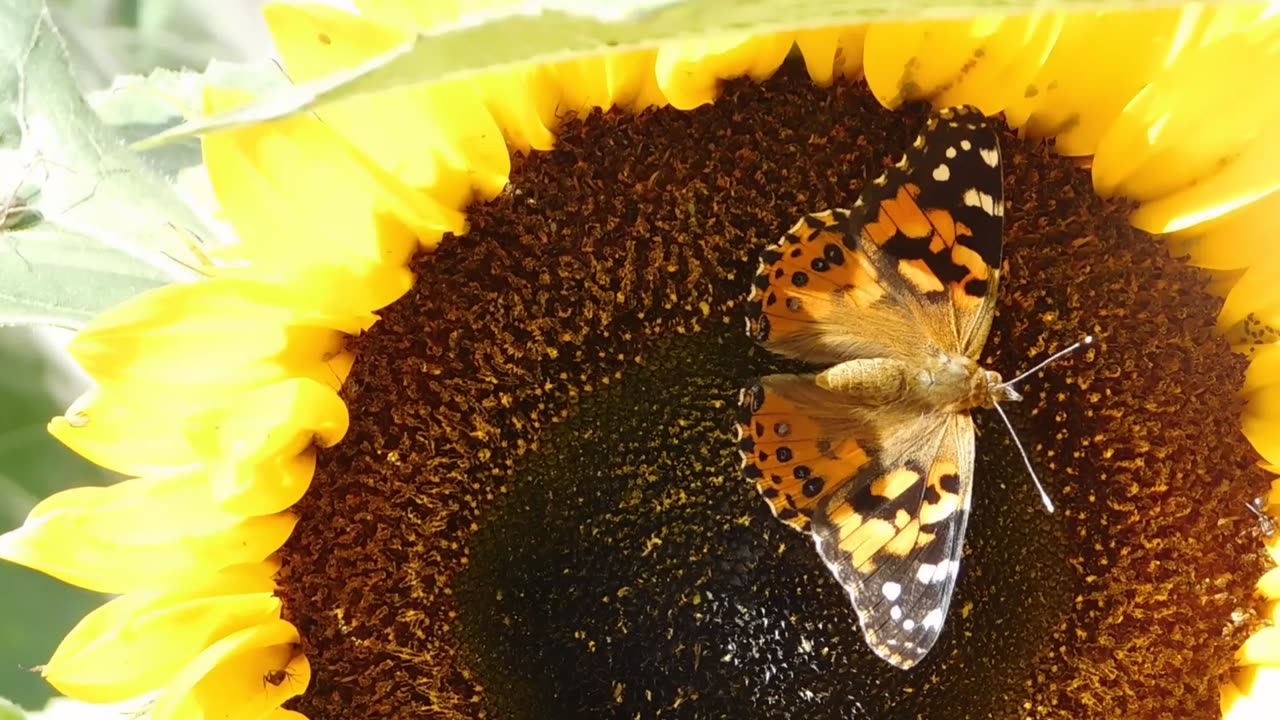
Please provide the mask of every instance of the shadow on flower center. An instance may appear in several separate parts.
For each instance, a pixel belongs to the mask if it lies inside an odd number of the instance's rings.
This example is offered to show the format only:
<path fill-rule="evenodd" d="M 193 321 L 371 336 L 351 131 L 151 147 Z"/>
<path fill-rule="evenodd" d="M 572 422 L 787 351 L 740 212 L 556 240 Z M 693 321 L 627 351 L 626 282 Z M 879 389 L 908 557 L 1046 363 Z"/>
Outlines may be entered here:
<path fill-rule="evenodd" d="M 746 339 L 740 310 L 757 252 L 807 211 L 842 206 L 913 138 L 922 112 L 884 112 L 860 84 L 818 89 L 787 69 L 762 86 L 733 82 L 717 104 L 690 112 L 596 115 L 566 124 L 556 150 L 522 159 L 504 196 L 471 211 L 472 231 L 414 262 L 420 281 L 359 344 L 360 359 L 345 391 L 353 416 L 348 439 L 324 455 L 314 486 L 298 507 L 303 519 L 285 551 L 282 593 L 313 661 L 315 687 L 298 704 L 310 717 L 776 717 L 1155 717 L 1217 718 L 1219 681 L 1249 628 L 1231 621 L 1263 566 L 1242 502 L 1267 482 L 1239 429 L 1237 389 L 1246 365 L 1213 330 L 1219 301 L 1205 294 L 1206 279 L 1125 223 L 1128 208 L 1093 197 L 1087 172 L 1005 132 L 1008 270 L 984 363 L 1009 377 L 1087 332 L 1099 337 L 1096 348 L 1028 380 L 1012 418 L 1060 511 L 1046 516 L 1002 424 L 980 411 L 975 506 L 957 592 L 941 641 L 924 664 L 906 673 L 885 665 L 867 650 L 847 598 L 816 557 L 810 540 L 780 525 L 739 472 L 730 426 L 737 389 L 751 377 L 782 367 Z"/>

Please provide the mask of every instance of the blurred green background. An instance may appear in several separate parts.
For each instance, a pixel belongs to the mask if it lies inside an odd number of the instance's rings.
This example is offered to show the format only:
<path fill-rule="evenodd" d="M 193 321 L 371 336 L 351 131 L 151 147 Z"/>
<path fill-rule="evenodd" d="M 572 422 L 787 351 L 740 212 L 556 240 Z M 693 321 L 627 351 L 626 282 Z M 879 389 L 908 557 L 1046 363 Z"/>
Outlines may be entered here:
<path fill-rule="evenodd" d="M 132 3 L 113 0 L 48 0 L 50 12 L 66 43 L 74 72 L 83 92 L 109 87 L 115 75 L 148 73 L 157 67 L 201 70 L 212 58 L 235 61 L 264 57 L 270 53 L 269 39 L 260 15 L 263 0 L 140 0 Z M 21 525 L 29 510 L 40 500 L 66 487 L 113 482 L 116 478 L 74 455 L 46 433 L 45 425 L 90 385 L 64 352 L 69 333 L 55 330 L 0 327 L 0 533 Z M 41 709 L 54 692 L 31 668 L 47 660 L 63 635 L 84 615 L 107 598 L 67 586 L 40 574 L 0 561 L 0 696 L 28 709 Z"/>

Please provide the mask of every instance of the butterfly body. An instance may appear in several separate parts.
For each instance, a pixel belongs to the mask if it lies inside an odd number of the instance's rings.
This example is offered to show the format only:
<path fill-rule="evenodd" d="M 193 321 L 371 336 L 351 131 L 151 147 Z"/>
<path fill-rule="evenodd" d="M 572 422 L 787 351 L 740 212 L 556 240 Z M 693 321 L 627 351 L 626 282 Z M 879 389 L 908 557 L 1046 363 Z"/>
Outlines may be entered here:
<path fill-rule="evenodd" d="M 977 362 L 992 321 L 1001 268 L 1003 199 L 999 149 L 994 131 L 977 108 L 965 107 L 936 111 L 902 161 L 867 186 L 853 207 L 804 216 L 782 239 L 763 250 L 747 303 L 747 333 L 769 351 L 827 368 L 813 374 L 765 376 L 741 391 L 736 434 L 744 475 L 753 482 L 779 520 L 812 537 L 819 555 L 849 596 L 868 644 L 882 658 L 903 669 L 923 659 L 940 634 L 957 576 L 973 486 L 974 429 L 970 411 L 1022 398 L 995 373 Z"/>
<path fill-rule="evenodd" d="M 914 364 L 891 358 L 861 358 L 840 363 L 816 375 L 815 382 L 819 387 L 846 395 L 853 402 L 866 405 L 877 405 L 889 413 L 894 405 L 906 412 L 961 412 L 977 408 L 994 408 L 997 402 L 1021 401 L 1021 396 L 1012 388 L 1004 385 L 999 373 L 984 369 L 971 359 L 962 355 L 941 354 L 922 363 Z"/>

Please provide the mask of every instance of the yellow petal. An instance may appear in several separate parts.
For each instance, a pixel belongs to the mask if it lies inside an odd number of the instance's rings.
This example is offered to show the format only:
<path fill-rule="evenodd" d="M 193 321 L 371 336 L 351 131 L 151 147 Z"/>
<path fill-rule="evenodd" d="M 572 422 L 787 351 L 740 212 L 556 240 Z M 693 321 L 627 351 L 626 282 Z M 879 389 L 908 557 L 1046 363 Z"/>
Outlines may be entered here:
<path fill-rule="evenodd" d="M 797 32 L 795 41 L 802 55 L 808 74 L 815 84 L 823 88 L 832 86 L 835 75 L 835 57 L 839 40 L 839 30 L 832 28 Z"/>
<path fill-rule="evenodd" d="M 1280 236 L 1280 192 L 1276 192 L 1215 219 L 1203 222 L 1183 232 L 1179 242 L 1181 249 L 1189 255 L 1191 263 L 1200 267 L 1218 270 L 1230 270 L 1246 268 L 1260 261 L 1270 260 L 1269 253 L 1273 246 L 1273 238 Z"/>
<path fill-rule="evenodd" d="M 793 36 L 789 34 L 754 37 L 738 34 L 724 34 L 716 37 L 664 45 L 658 52 L 654 70 L 659 85 L 672 106 L 682 110 L 688 110 L 713 101 L 717 94 L 721 80 L 745 76 L 759 82 L 771 77 L 785 59 L 793 44 Z"/>
<path fill-rule="evenodd" d="M 1179 232 L 1238 210 L 1280 190 L 1280 175 L 1275 170 L 1280 159 L 1280 133 L 1270 133 L 1259 137 L 1243 152 L 1226 161 L 1218 171 L 1188 187 L 1144 204 L 1132 217 L 1131 221 L 1135 226 L 1152 233 Z"/>
<path fill-rule="evenodd" d="M 73 404 L 64 415 L 50 421 L 48 429 L 53 436 L 79 454 L 104 467 L 126 475 L 139 476 L 164 476 L 196 470 L 211 457 L 207 438 L 201 434 L 201 419 L 224 415 L 239 402 L 241 393 L 266 392 L 260 388 L 236 388 L 234 393 L 218 385 L 200 387 L 187 384 L 149 383 L 141 381 L 92 388 Z M 346 426 L 345 410 L 339 411 L 333 390 L 338 385 L 340 367 L 333 368 L 326 366 L 319 373 L 323 377 L 282 380 L 263 387 L 297 388 L 299 383 L 306 383 L 305 395 L 297 398 L 307 404 L 289 405 L 288 412 L 296 414 L 280 420 L 296 430 L 300 423 L 318 423 L 313 430 L 323 439 L 340 437 Z"/>
<path fill-rule="evenodd" d="M 405 88 L 335 103 L 318 110 L 318 114 L 341 135 L 411 187 L 440 189 L 439 198 L 453 208 L 473 190 L 485 199 L 495 196 L 505 186 L 510 170 L 510 157 L 499 127 L 467 79 Z M 308 81 L 354 67 L 409 40 L 413 35 L 404 29 L 375 22 L 325 6 L 272 4 L 265 8 L 266 21 L 293 81 Z M 466 195 L 442 191 L 464 189 Z M 367 122 L 369 117 L 378 117 L 378 123 Z"/>
<path fill-rule="evenodd" d="M 548 150 L 554 146 L 556 121 L 561 99 L 561 88 L 545 67 L 506 68 L 472 77 L 470 83 L 501 129 L 510 148 L 515 151 Z M 355 4 L 361 14 L 386 26 L 400 28 L 417 26 L 426 31 L 458 19 L 463 8 L 454 0 L 438 0 L 428 3 L 400 0 L 356 0 Z M 468 0 L 468 11 L 477 12 L 503 4 L 503 0 Z"/>
<path fill-rule="evenodd" d="M 290 698 L 302 693 L 310 679 L 309 664 L 295 651 L 299 638 L 296 628 L 282 620 L 274 620 L 235 632 L 218 641 L 181 669 L 173 680 L 157 698 L 149 716 L 155 720 L 211 720 L 225 718 L 260 718 Z M 267 673 L 284 668 L 288 677 L 275 686 L 264 677 Z"/>
<path fill-rule="evenodd" d="M 548 66 L 545 70 L 557 85 L 560 99 L 555 109 L 558 115 L 571 114 L 583 115 L 596 108 L 607 110 L 615 106 L 638 110 L 651 106 L 668 104 L 653 70 L 658 55 L 657 51 L 638 52 L 569 61 Z"/>
<path fill-rule="evenodd" d="M 285 377 L 323 357 L 339 353 L 344 332 L 357 332 L 373 323 L 372 315 L 326 314 L 319 306 L 304 310 L 275 304 L 286 298 L 278 286 L 248 282 L 215 280 L 196 284 L 167 286 L 134 298 L 99 315 L 73 339 L 68 348 L 81 367 L 101 384 L 129 381 L 206 384 L 221 383 L 229 387 L 259 384 Z"/>
<path fill-rule="evenodd" d="M 827 28 L 796 33 L 795 41 L 801 52 L 809 75 L 816 85 L 829 87 L 836 77 L 853 78 L 861 74 L 865 41 L 868 25 L 837 28 Z"/>
<path fill-rule="evenodd" d="M 250 265 L 255 272 L 305 276 L 316 266 L 339 268 L 354 280 L 371 273 L 370 267 L 403 264 L 417 249 L 417 233 L 459 231 L 463 226 L 460 206 L 440 202 L 427 193 L 409 193 L 402 181 L 358 153 L 336 129 L 308 113 L 286 119 L 204 137 L 205 162 L 219 204 L 229 222 L 234 225 L 241 242 L 217 253 L 228 264 Z M 377 287 L 348 286 L 343 303 L 365 308 L 377 305 L 362 296 L 377 291 Z M 216 110 L 232 108 L 247 99 L 242 94 L 207 92 L 210 107 Z M 378 167 L 381 177 L 370 169 Z"/>
<path fill-rule="evenodd" d="M 349 418 L 345 405 L 331 386 L 299 377 L 241 395 L 234 403 L 192 418 L 187 425 L 192 444 L 210 465 L 213 497 L 222 509 L 247 515 L 269 514 L 285 509 L 298 500 L 309 486 L 316 465 L 312 444 L 329 447 L 337 443 L 347 430 Z"/>
<path fill-rule="evenodd" d="M 1024 128 L 1030 137 L 1056 136 L 1055 148 L 1059 153 L 1070 156 L 1090 155 L 1095 151 L 1100 137 L 1137 91 L 1185 45 L 1187 33 L 1201 18 L 1200 6 L 1189 6 L 1184 8 L 1106 13 L 1070 13 L 1043 67 L 1011 103 L 1007 111 L 1010 124 Z"/>
<path fill-rule="evenodd" d="M 1223 720 L 1274 720 L 1276 708 L 1280 707 L 1280 667 L 1253 667 L 1241 673 L 1239 678 L 1234 683 L 1242 692 L 1229 698 L 1224 698 Z"/>
<path fill-rule="evenodd" d="M 281 455 L 254 462 L 235 463 L 221 463 L 209 471 L 214 500 L 223 511 L 244 516 L 254 516 L 271 514 L 285 510 L 300 500 L 310 486 L 316 468 L 316 454 L 312 449 L 295 455 Z"/>
<path fill-rule="evenodd" d="M 214 642 L 234 632 L 279 618 L 281 603 L 273 594 L 275 587 L 272 577 L 279 567 L 275 562 L 231 567 L 188 585 L 153 591 L 138 591 L 117 598 L 90 613 L 66 636 L 41 672 L 64 695 L 90 703 L 115 703 L 158 690 L 169 682 L 181 667 Z"/>
<path fill-rule="evenodd" d="M 291 513 L 249 518 L 206 534 L 190 533 L 171 537 L 163 542 L 136 542 L 141 536 L 150 539 L 151 533 L 136 526 L 151 521 L 170 525 L 170 518 L 159 517 L 168 514 L 207 517 L 219 510 L 174 507 L 150 503 L 144 494 L 131 492 L 126 501 L 99 504 L 93 488 L 78 488 L 62 492 L 38 506 L 21 527 L 0 536 L 0 558 L 24 565 L 74 585 L 99 592 L 115 594 L 158 587 L 201 576 L 234 565 L 261 562 L 282 545 L 298 520 Z M 167 490 L 166 481 L 151 481 Z"/>
<path fill-rule="evenodd" d="M 1275 567 L 1263 574 L 1258 583 L 1258 591 L 1265 597 L 1272 599 L 1280 599 L 1280 567 Z"/>
<path fill-rule="evenodd" d="M 344 350 L 332 356 L 316 358 L 314 362 L 305 366 L 298 366 L 295 373 L 299 377 L 304 377 L 329 386 L 336 391 L 340 389 L 354 366 L 355 356 L 353 352 Z"/>
<path fill-rule="evenodd" d="M 1280 264 L 1270 258 L 1257 263 L 1245 270 L 1235 282 L 1227 296 L 1219 316 L 1219 328 L 1223 330 L 1234 327 L 1243 322 L 1251 315 L 1258 321 L 1271 327 L 1279 327 L 1277 313 L 1280 308 Z"/>
<path fill-rule="evenodd" d="M 1011 17 L 987 17 L 964 21 L 875 25 L 867 33 L 865 56 L 867 79 L 878 99 L 888 107 L 896 107 L 906 100 L 928 98 L 937 105 L 974 104 L 988 114 L 998 113 L 1024 92 L 1053 47 L 1064 22 L 1062 15 L 1055 13 L 1036 13 Z"/>
<path fill-rule="evenodd" d="M 881 105 L 893 109 L 910 100 L 930 98 L 959 83 L 983 61 L 989 45 L 1003 45 L 997 35 L 1005 19 L 998 16 L 986 16 L 968 20 L 877 24 L 870 27 L 866 36 L 864 52 L 864 70 L 868 84 Z M 996 63 L 1002 65 L 1005 59 L 1000 57 Z"/>
<path fill-rule="evenodd" d="M 651 50 L 613 55 L 603 58 L 611 102 L 616 106 L 639 112 L 647 108 L 667 106 L 668 102 L 658 82 L 654 69 L 658 54 L 657 50 Z"/>
<path fill-rule="evenodd" d="M 48 425 L 49 433 L 76 453 L 101 466 L 122 474 L 136 476 L 162 475 L 189 471 L 197 467 L 200 460 L 183 432 L 180 420 L 191 410 L 211 403 L 225 402 L 225 394 L 220 400 L 202 388 L 186 384 L 150 383 L 140 381 L 90 389 L 72 404 L 63 416 L 53 418 Z M 224 394 L 225 389 L 213 386 Z"/>
<path fill-rule="evenodd" d="M 324 305 L 337 303 L 318 296 L 310 310 L 298 310 L 309 287 L 295 288 L 253 281 L 219 279 L 186 286 L 165 287 L 107 313 L 72 343 L 72 352 L 102 385 L 85 393 L 62 417 L 51 420 L 49 431 L 67 446 L 100 465 L 128 475 L 153 475 L 185 470 L 207 458 L 194 450 L 185 431 L 185 418 L 225 408 L 236 394 L 284 382 L 296 374 L 333 389 L 339 386 L 350 366 L 350 359 L 339 352 L 340 336 L 325 327 L 355 333 L 372 324 L 373 315 L 344 315 L 339 307 L 327 313 Z M 222 375 L 212 362 L 181 354 L 205 348 L 233 361 Z M 193 366 L 192 376 L 183 378 L 183 367 Z"/>
<path fill-rule="evenodd" d="M 610 109 L 613 104 L 604 61 L 598 57 L 578 60 L 572 60 L 547 66 L 547 71 L 559 88 L 562 98 L 557 109 L 560 113 L 582 115 L 594 108 Z"/>
<path fill-rule="evenodd" d="M 1273 464 L 1280 463 L 1280 385 L 1272 385 L 1258 390 L 1251 395 L 1242 419 L 1242 426 L 1245 435 L 1264 458 Z"/>
<path fill-rule="evenodd" d="M 1238 653 L 1239 662 L 1243 664 L 1270 665 L 1280 666 L 1280 627 L 1264 627 L 1256 632 L 1244 642 Z"/>
<path fill-rule="evenodd" d="M 194 471 L 165 477 L 133 478 L 102 487 L 92 486 L 72 488 L 59 492 L 37 504 L 28 514 L 28 522 L 63 513 L 71 513 L 79 516 L 79 527 L 91 537 L 107 537 L 123 545 L 161 544 L 176 541 L 187 535 L 210 535 L 240 524 L 242 516 L 228 512 L 214 502 L 212 484 L 203 472 Z M 166 512 L 157 512 L 156 507 L 166 508 Z"/>
<path fill-rule="evenodd" d="M 1268 345 L 1260 348 L 1251 356 L 1242 390 L 1246 396 L 1269 386 L 1280 385 L 1280 345 Z"/>
<path fill-rule="evenodd" d="M 1093 162 L 1094 184 L 1099 193 L 1147 200 L 1162 197 L 1213 175 L 1221 167 L 1235 160 L 1280 121 L 1280 95 L 1256 91 L 1258 79 L 1280 74 L 1280 35 L 1268 39 L 1245 31 L 1223 37 L 1208 46 L 1190 47 L 1131 100 L 1100 140 Z"/>
<path fill-rule="evenodd" d="M 242 393 L 231 402 L 195 415 L 186 421 L 185 429 L 193 446 L 204 460 L 211 463 L 235 463 L 259 461 L 282 455 L 291 456 L 300 453 L 314 442 L 327 448 L 339 442 L 348 428 L 349 418 L 346 405 L 331 387 L 308 379 L 294 378 Z"/>

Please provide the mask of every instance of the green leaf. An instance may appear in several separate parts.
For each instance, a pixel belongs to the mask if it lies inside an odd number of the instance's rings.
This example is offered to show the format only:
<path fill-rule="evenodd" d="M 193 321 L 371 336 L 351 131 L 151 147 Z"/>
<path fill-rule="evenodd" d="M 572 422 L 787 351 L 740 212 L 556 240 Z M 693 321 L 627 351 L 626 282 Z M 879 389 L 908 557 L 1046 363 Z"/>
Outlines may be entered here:
<path fill-rule="evenodd" d="M 234 63 L 212 60 L 204 71 L 157 69 L 146 76 L 126 75 L 116 77 L 108 89 L 91 93 L 87 99 L 100 118 L 127 142 L 136 141 L 180 124 L 188 117 L 199 116 L 202 111 L 206 87 L 237 88 L 263 95 L 288 86 L 287 78 L 275 62 L 264 59 L 253 63 Z M 153 165 L 162 169 L 167 177 L 174 178 L 184 171 L 202 166 L 201 150 L 197 141 L 190 139 L 183 142 L 172 143 L 147 154 L 147 160 Z"/>
<path fill-rule="evenodd" d="M 105 308 L 166 282 L 193 278 L 196 261 L 186 238 L 209 236 L 192 210 L 182 202 L 168 181 L 125 147 L 120 138 L 98 120 L 75 86 L 67 65 L 65 50 L 42 2 L 0 0 L 0 324 L 51 324 L 75 328 Z"/>
<path fill-rule="evenodd" d="M 20 526 L 33 506 L 42 499 L 72 486 L 103 485 L 118 479 L 65 447 L 45 431 L 49 418 L 59 413 L 89 385 L 62 348 L 67 333 L 46 328 L 0 328 L 0 430 L 0 534 Z M 104 596 L 75 587 L 22 566 L 0 561 L 0 694 L 33 710 L 43 705 L 54 691 L 33 667 L 47 661 L 65 634 L 86 614 L 105 600 Z"/>
<path fill-rule="evenodd" d="M 111 705 L 89 704 L 61 697 L 51 698 L 42 710 L 28 712 L 25 720 L 137 720 L 148 717 L 147 710 L 148 706 L 146 702 L 133 701 Z"/>
<path fill-rule="evenodd" d="M 26 720 L 27 716 L 23 710 L 15 704 L 3 698 L 0 698 L 0 720 Z"/>
<path fill-rule="evenodd" d="M 135 143 L 135 149 L 149 149 L 216 130 L 225 130 L 281 118 L 339 100 L 400 87 L 456 79 L 515 65 L 551 63 L 596 55 L 656 47 L 663 43 L 727 33 L 763 34 L 882 21 L 968 17 L 979 14 L 1028 12 L 1034 10 L 1076 10 L 1127 9 L 1182 5 L 1174 0 L 950 0 L 611 0 L 546 0 L 514 4 L 501 10 L 467 16 L 460 21 L 417 36 L 410 41 L 351 70 L 274 92 L 247 106 L 225 114 L 193 120 Z"/>

